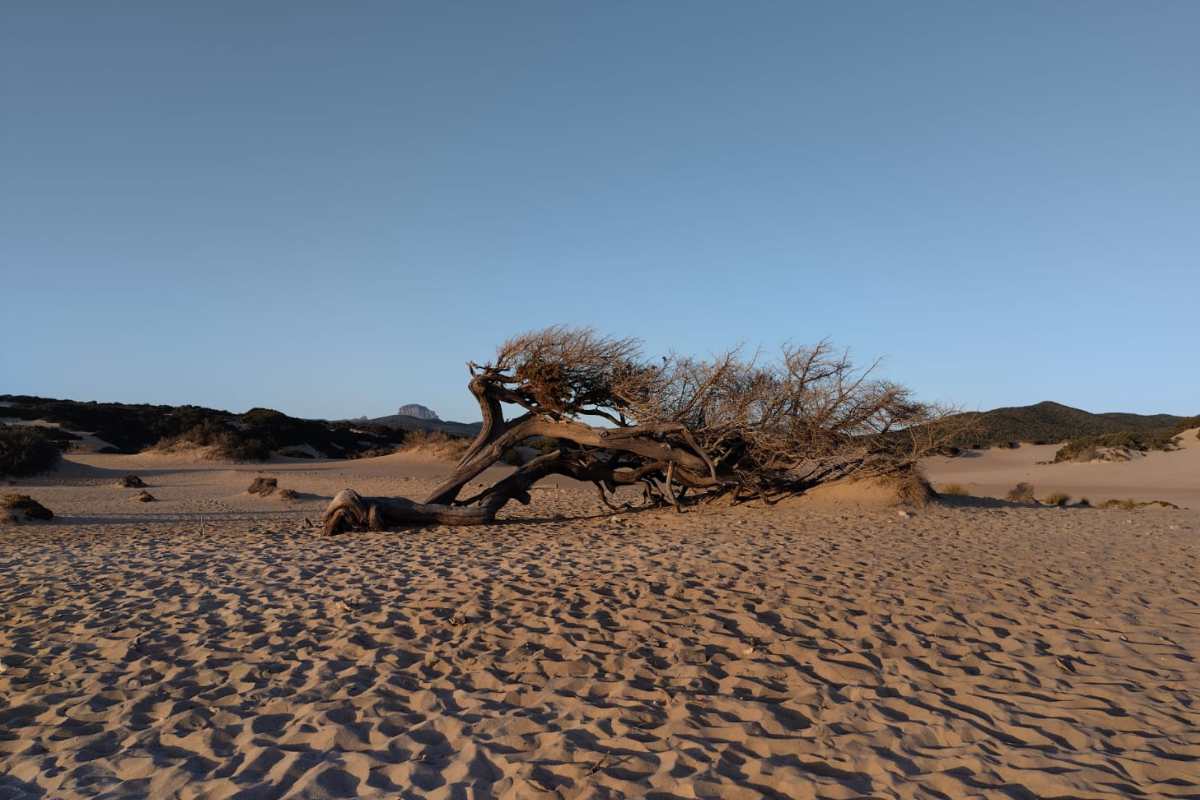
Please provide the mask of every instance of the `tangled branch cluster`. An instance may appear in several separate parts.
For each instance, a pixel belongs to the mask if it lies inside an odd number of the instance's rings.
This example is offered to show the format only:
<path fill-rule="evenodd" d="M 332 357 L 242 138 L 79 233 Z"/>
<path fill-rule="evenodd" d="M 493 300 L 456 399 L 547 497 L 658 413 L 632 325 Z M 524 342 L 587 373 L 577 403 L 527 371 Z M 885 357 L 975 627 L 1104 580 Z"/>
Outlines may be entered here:
<path fill-rule="evenodd" d="M 778 358 L 744 357 L 737 348 L 707 360 L 672 354 L 650 362 L 635 339 L 604 337 L 589 329 L 554 327 L 509 339 L 488 364 L 470 363 L 470 389 L 482 407 L 484 427 L 450 477 L 422 504 L 356 500 L 331 527 L 357 527 L 373 513 L 379 525 L 428 519 L 489 522 L 509 498 L 527 502 L 529 486 L 549 474 L 566 475 L 595 484 L 606 504 L 620 485 L 641 485 L 644 502 L 677 506 L 727 497 L 736 502 L 755 497 L 767 500 L 801 492 L 830 479 L 901 472 L 941 445 L 951 432 L 942 423 L 949 410 L 916 402 L 905 387 L 873 377 L 874 366 L 861 371 L 826 341 L 811 347 L 784 347 Z M 554 447 L 473 498 L 459 499 L 461 489 L 511 448 L 535 437 L 552 440 Z M 327 529 L 339 510 L 336 498 L 326 515 Z M 513 419 L 504 418 L 505 405 L 522 409 Z"/>

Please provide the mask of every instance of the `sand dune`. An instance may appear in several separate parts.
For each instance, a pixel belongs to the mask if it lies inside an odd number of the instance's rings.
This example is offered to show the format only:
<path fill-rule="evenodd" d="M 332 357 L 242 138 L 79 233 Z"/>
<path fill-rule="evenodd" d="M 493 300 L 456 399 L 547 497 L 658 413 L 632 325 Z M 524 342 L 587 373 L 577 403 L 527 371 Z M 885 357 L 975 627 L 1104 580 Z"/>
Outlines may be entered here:
<path fill-rule="evenodd" d="M 1200 553 L 1200 512 L 931 507 L 904 519 L 889 509 L 741 508 L 701 515 L 658 512 L 602 517 L 594 494 L 564 482 L 495 526 L 321 538 L 307 523 L 338 488 L 418 495 L 432 487 L 446 465 L 401 455 L 360 461 L 225 465 L 164 458 L 80 454 L 57 475 L 18 482 L 60 516 L 51 524 L 4 528 L 0 543 L 0 797 L 505 797 L 509 798 L 1196 797 L 1200 792 Z M 244 493 L 259 472 L 305 495 L 291 502 Z M 140 505 L 114 479 L 133 470 L 160 501 Z M 979 486 L 1011 486 L 1011 463 L 976 472 Z M 1030 452 L 994 452 L 1008 460 Z"/>
<path fill-rule="evenodd" d="M 1180 435 L 1180 450 L 1168 452 L 1152 452 L 1128 462 L 1065 463 L 1055 464 L 1038 463 L 1052 461 L 1059 445 L 1024 445 L 1012 450 L 998 448 L 984 451 L 969 451 L 963 456 L 952 458 L 939 457 L 928 459 L 922 467 L 934 485 L 959 483 L 976 495 L 1001 498 L 1018 482 L 1030 482 L 1041 496 L 1063 491 L 1077 498 L 1086 497 L 1095 502 L 1111 499 L 1164 500 L 1183 506 L 1200 509 L 1200 442 L 1195 428 Z"/>

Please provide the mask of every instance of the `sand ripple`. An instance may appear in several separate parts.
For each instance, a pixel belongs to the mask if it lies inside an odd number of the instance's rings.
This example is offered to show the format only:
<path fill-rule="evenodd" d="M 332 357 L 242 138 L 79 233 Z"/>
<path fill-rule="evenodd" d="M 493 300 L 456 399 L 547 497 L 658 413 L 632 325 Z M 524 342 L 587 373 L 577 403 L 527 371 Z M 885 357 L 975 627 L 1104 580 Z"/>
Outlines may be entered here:
<path fill-rule="evenodd" d="M 142 525 L 66 524 L 6 531 L 0 537 L 0 796 L 5 797 L 709 797 L 1196 797 L 1200 792 L 1198 515 L 948 508 L 903 519 L 882 512 L 740 511 L 709 516 L 639 515 L 623 520 L 561 520 L 324 539 L 302 526 L 302 512 L 283 518 L 207 520 L 203 534 L 185 518 Z M 549 501 L 568 517 L 589 503 L 563 491 Z"/>

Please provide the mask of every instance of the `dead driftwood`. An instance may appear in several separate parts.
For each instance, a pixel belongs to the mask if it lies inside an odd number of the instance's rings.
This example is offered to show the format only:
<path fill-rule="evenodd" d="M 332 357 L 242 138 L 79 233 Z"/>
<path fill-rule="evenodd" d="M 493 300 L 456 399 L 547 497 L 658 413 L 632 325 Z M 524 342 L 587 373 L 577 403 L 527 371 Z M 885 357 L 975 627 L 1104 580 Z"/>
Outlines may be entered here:
<path fill-rule="evenodd" d="M 911 468 L 919 458 L 945 444 L 953 433 L 944 423 L 949 410 L 914 402 L 906 388 L 871 377 L 825 343 L 809 348 L 785 348 L 777 360 L 743 359 L 736 349 L 706 362 L 676 355 L 646 362 L 635 340 L 601 337 L 589 330 L 556 327 L 514 338 L 500 348 L 493 362 L 469 365 L 469 389 L 481 407 L 483 427 L 449 477 L 421 502 L 399 497 L 364 497 L 349 489 L 340 492 L 324 511 L 324 529 L 329 535 L 351 530 L 381 530 L 413 524 L 475 525 L 491 523 L 509 500 L 529 504 L 531 486 L 549 475 L 561 475 L 593 484 L 605 505 L 618 509 L 614 493 L 621 487 L 640 487 L 642 506 L 672 506 L 677 509 L 725 498 L 735 503 L 751 499 L 771 501 L 841 477 L 894 474 Z M 464 487 L 509 451 L 532 439 L 554 445 L 478 494 L 461 499 Z M 506 420 L 503 405 L 519 407 L 524 413 Z"/>

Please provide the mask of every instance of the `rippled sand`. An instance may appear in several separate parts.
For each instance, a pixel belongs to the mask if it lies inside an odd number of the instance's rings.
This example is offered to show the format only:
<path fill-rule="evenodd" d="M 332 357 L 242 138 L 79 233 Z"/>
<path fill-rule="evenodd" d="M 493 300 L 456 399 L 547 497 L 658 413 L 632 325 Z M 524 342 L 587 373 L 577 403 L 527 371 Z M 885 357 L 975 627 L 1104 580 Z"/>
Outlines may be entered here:
<path fill-rule="evenodd" d="M 438 470 L 400 461 L 274 465 L 267 472 L 303 494 L 297 503 L 244 495 L 255 469 L 88 456 L 55 477 L 21 482 L 61 516 L 54 523 L 3 528 L 0 546 L 0 797 L 790 797 L 1195 797 L 1200 791 L 1200 514 L 1194 511 L 1045 510 L 1003 507 L 930 508 L 905 519 L 892 510 L 738 509 L 699 514 L 650 513 L 601 518 L 594 494 L 571 488 L 537 490 L 534 506 L 493 527 L 320 537 L 307 523 L 338 488 L 421 494 Z M 160 502 L 139 505 L 111 480 L 132 465 Z"/>

